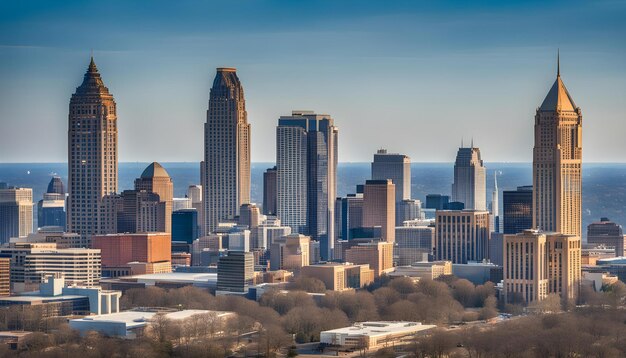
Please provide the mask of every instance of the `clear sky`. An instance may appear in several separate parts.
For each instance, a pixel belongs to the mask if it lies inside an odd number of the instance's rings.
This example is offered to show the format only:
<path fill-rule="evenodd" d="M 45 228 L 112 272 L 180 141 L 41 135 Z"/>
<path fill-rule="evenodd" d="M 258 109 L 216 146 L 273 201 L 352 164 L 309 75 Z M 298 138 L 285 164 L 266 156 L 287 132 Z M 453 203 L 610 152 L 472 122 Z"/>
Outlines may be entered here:
<path fill-rule="evenodd" d="M 534 113 L 555 79 L 557 47 L 561 49 L 561 73 L 567 87 L 583 114 L 584 161 L 626 162 L 626 139 L 626 1 L 595 1 L 351 1 L 179 1 L 4 1 L 0 2 L 0 162 L 64 162 L 67 155 L 67 115 L 69 100 L 87 68 L 91 48 L 104 80 L 117 101 L 121 161 L 199 161 L 203 156 L 203 133 L 209 90 L 216 67 L 236 67 L 245 91 L 249 121 L 252 126 L 252 161 L 274 161 L 276 119 L 294 109 L 308 109 L 332 115 L 339 130 L 339 161 L 370 161 L 377 147 L 410 155 L 413 161 L 452 161 L 463 136 L 467 144 L 472 137 L 486 161 L 531 161 Z"/>

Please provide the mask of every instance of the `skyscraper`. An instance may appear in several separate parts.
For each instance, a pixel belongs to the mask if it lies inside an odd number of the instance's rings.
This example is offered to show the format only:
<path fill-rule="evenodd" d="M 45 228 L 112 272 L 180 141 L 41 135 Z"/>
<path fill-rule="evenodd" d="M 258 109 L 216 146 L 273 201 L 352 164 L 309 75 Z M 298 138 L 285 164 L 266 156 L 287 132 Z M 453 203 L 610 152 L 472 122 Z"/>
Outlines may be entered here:
<path fill-rule="evenodd" d="M 159 212 L 155 230 L 141 230 L 144 231 L 158 231 L 171 233 L 171 221 L 173 197 L 173 183 L 167 171 L 157 162 L 153 162 L 143 171 L 140 177 L 135 180 L 135 191 L 139 192 L 144 191 L 158 195 L 158 200 L 162 207 L 162 212 Z"/>
<path fill-rule="evenodd" d="M 334 245 L 334 203 L 336 195 L 337 142 L 338 130 L 334 125 L 333 119 L 328 115 L 315 113 L 311 111 L 293 111 L 291 116 L 280 116 L 277 128 L 277 213 L 283 224 L 291 227 L 295 233 L 305 234 L 320 242 L 322 260 L 332 259 L 332 252 Z"/>
<path fill-rule="evenodd" d="M 49 226 L 55 226 L 60 227 L 65 231 L 66 222 L 65 199 L 65 194 L 63 184 L 60 177 L 53 177 L 49 183 L 47 191 L 43 196 L 43 199 L 38 202 L 37 207 L 37 212 L 38 216 L 37 225 L 39 228 Z"/>
<path fill-rule="evenodd" d="M 240 205 L 250 202 L 250 126 L 247 121 L 243 88 L 234 68 L 218 68 L 210 93 L 205 130 L 205 140 L 204 167 L 201 171 L 204 200 L 204 214 L 203 233 L 207 234 L 214 231 L 221 221 L 232 220 L 239 214 Z"/>
<path fill-rule="evenodd" d="M 389 178 L 382 180 L 367 180 L 364 187 L 363 202 L 363 215 L 362 224 L 364 228 L 381 227 L 381 240 L 394 243 L 395 239 L 395 197 L 395 186 Z"/>
<path fill-rule="evenodd" d="M 0 244 L 7 243 L 11 237 L 24 237 L 33 232 L 33 212 L 32 189 L 28 188 L 21 188 L 9 187 L 5 189 L 0 189 Z"/>
<path fill-rule="evenodd" d="M 489 240 L 490 236 L 489 219 L 489 212 L 485 211 L 467 210 L 445 210 L 436 212 L 435 239 L 435 251 L 437 260 L 445 260 L 452 261 L 453 264 L 465 264 L 469 261 L 481 261 L 489 257 Z"/>
<path fill-rule="evenodd" d="M 263 177 L 263 214 L 268 215 L 277 215 L 277 168 L 275 165 L 273 168 L 269 168 L 264 172 Z"/>
<path fill-rule="evenodd" d="M 411 175 L 410 158 L 405 155 L 394 153 L 388 153 L 386 149 L 380 149 L 374 155 L 374 159 L 371 165 L 371 180 L 382 180 L 391 179 L 396 189 L 395 199 L 396 203 L 411 199 Z"/>
<path fill-rule="evenodd" d="M 532 228 L 532 222 L 533 218 L 532 214 L 533 200 L 533 186 L 520 186 L 514 191 L 503 191 L 503 234 L 515 234 Z"/>
<path fill-rule="evenodd" d="M 482 210 L 486 210 L 486 176 L 479 148 L 474 147 L 472 142 L 472 146 L 468 148 L 462 147 L 458 151 L 454 167 L 454 182 L 452 185 L 452 201 L 457 201 L 465 204 L 465 209 Z"/>
<path fill-rule="evenodd" d="M 77 233 L 88 240 L 93 235 L 114 232 L 116 223 L 115 209 L 108 202 L 107 197 L 116 193 L 118 189 L 118 138 L 116 104 L 108 89 L 103 82 L 92 57 L 82 83 L 71 97 L 69 108 L 68 139 L 68 184 L 67 217 L 67 231 Z"/>
<path fill-rule="evenodd" d="M 557 59 L 557 76 L 555 81 L 540 107 L 536 110 L 534 131 L 533 170 L 533 228 L 581 237 L 582 193 L 581 171 L 582 161 L 582 111 L 576 106 L 561 79 L 559 63 Z"/>
<path fill-rule="evenodd" d="M 606 218 L 601 218 L 600 222 L 595 222 L 588 225 L 587 230 L 587 243 L 593 245 L 602 245 L 608 248 L 615 248 L 615 255 L 619 257 L 624 256 L 624 252 L 625 236 L 624 237 L 622 226 L 615 223 Z"/>

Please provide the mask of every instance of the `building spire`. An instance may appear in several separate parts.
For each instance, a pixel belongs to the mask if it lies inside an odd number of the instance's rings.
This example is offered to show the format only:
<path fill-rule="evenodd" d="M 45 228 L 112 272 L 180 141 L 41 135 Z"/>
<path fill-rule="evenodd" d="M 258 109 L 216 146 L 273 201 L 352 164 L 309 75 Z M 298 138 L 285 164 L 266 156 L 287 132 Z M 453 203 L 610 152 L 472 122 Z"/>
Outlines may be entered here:
<path fill-rule="evenodd" d="M 474 140 L 472 136 L 471 141 L 471 148 L 474 148 Z"/>
<path fill-rule="evenodd" d="M 560 49 L 557 49 L 557 77 L 560 77 Z"/>

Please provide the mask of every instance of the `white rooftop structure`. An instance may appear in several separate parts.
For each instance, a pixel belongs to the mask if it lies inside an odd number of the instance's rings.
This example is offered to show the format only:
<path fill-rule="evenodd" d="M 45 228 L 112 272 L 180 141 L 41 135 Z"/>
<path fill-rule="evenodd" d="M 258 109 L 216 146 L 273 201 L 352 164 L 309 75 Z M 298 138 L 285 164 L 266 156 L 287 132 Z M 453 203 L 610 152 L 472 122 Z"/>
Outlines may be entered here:
<path fill-rule="evenodd" d="M 325 344 L 370 349 L 380 347 L 394 342 L 406 337 L 416 335 L 437 327 L 434 325 L 424 325 L 418 322 L 396 321 L 370 321 L 368 322 L 356 323 L 352 326 L 321 332 L 320 337 L 320 342 Z"/>
<path fill-rule="evenodd" d="M 128 338 L 135 338 L 150 322 L 157 314 L 163 314 L 167 319 L 175 321 L 184 320 L 196 315 L 209 314 L 216 314 L 218 318 L 225 318 L 235 315 L 231 312 L 220 311 L 198 310 L 166 311 L 155 309 L 149 309 L 141 310 L 136 310 L 103 315 L 88 316 L 78 319 L 70 320 L 70 327 L 84 333 L 88 331 L 96 331 L 109 336 L 118 336 Z"/>

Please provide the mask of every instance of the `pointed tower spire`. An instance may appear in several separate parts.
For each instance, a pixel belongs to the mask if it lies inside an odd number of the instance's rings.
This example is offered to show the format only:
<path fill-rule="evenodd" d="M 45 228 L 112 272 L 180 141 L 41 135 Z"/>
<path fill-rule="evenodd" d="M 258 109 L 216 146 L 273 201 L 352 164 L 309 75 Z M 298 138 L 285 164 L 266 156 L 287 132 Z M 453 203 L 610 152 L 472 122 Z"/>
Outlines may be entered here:
<path fill-rule="evenodd" d="M 471 141 L 471 148 L 474 148 L 474 140 L 472 136 Z"/>
<path fill-rule="evenodd" d="M 560 77 L 560 49 L 557 49 L 557 77 Z"/>
<path fill-rule="evenodd" d="M 93 53 L 90 58 L 90 63 L 88 68 L 88 72 L 93 73 L 94 73 L 98 72 L 97 67 L 94 60 L 93 55 Z"/>
<path fill-rule="evenodd" d="M 494 172 L 494 192 L 496 192 L 497 194 L 498 190 L 497 177 L 498 172 L 496 169 Z"/>

